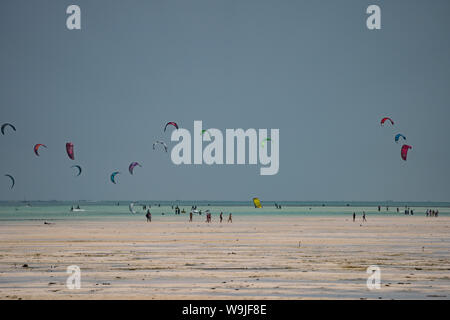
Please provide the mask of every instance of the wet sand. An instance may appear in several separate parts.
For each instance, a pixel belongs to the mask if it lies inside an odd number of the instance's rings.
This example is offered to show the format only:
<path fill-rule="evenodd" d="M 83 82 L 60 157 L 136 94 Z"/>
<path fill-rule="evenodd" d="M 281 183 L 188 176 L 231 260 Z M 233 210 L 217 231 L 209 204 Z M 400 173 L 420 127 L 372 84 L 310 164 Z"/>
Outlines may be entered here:
<path fill-rule="evenodd" d="M 362 224 L 360 216 L 355 223 L 348 217 L 341 216 L 313 217 L 233 216 L 233 223 L 218 223 L 218 215 L 213 215 L 213 224 L 204 223 L 205 217 L 195 215 L 192 223 L 187 222 L 188 215 L 155 217 L 151 223 L 123 219 L 114 221 L 56 221 L 48 225 L 41 221 L 7 221 L 0 224 L 0 299 L 450 299 L 450 217 L 429 218 L 416 216 L 368 216 L 368 222 Z M 81 288 L 71 290 L 66 287 L 66 267 L 77 264 L 81 269 Z M 366 268 L 375 264 L 381 268 L 381 289 L 369 290 L 366 285 L 367 277 Z"/>

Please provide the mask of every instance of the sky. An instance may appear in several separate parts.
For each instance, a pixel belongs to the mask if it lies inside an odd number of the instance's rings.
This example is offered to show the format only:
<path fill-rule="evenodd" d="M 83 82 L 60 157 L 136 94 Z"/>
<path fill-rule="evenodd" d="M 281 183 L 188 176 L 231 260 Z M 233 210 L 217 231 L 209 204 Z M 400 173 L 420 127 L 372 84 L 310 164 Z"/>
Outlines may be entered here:
<path fill-rule="evenodd" d="M 329 0 L 246 0 L 52 1 L 2 0 L 0 14 L 0 123 L 13 123 L 17 129 L 0 136 L 0 200 L 139 200 L 247 200 L 255 196 L 273 200 L 375 201 L 380 200 L 413 201 L 450 201 L 450 149 L 448 144 L 450 107 L 450 36 L 450 1 L 401 0 L 393 1 Z M 236 128 L 279 129 L 279 173 L 272 176 L 260 176 L 260 165 L 174 165 L 170 158 L 170 131 L 163 131 L 166 122 L 173 121 L 192 132 L 195 119 L 203 121 L 204 128 L 232 129 Z M 81 30 L 68 30 L 66 9 L 71 3 L 81 7 Z M 366 9 L 371 3 L 381 7 L 381 30 L 368 30 Z M 400 157 L 401 144 L 393 142 L 396 133 L 403 133 L 412 147 L 405 162 Z M 169 153 L 151 149 L 154 140 L 165 140 L 169 146 Z M 75 162 L 65 154 L 65 144 L 68 140 L 75 144 Z M 380 118 L 390 116 L 396 125 L 380 127 Z M 47 145 L 38 158 L 34 153 L 33 146 L 39 142 Z M 128 172 L 128 166 L 133 160 L 141 163 L 132 176 Z M 113 171 L 120 171 L 115 186 L 108 178 Z M 12 174 L 17 181 L 13 190 L 5 174 Z M 76 177 L 75 163 L 83 167 L 83 175 Z"/>

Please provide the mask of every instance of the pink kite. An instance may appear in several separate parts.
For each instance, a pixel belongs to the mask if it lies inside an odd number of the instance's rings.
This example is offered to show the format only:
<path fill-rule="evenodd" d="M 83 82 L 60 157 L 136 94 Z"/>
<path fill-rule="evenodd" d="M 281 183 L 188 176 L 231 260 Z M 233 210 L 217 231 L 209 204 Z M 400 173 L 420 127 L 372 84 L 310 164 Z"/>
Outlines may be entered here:
<path fill-rule="evenodd" d="M 176 124 L 178 123 L 173 122 L 169 122 L 165 125 L 164 132 L 165 132 L 168 125 L 172 125 L 177 129 L 179 129 L 178 125 Z"/>
<path fill-rule="evenodd" d="M 408 145 L 403 145 L 401 151 L 401 158 L 406 161 L 407 159 L 407 154 L 409 149 L 412 149 L 412 147 Z"/>
<path fill-rule="evenodd" d="M 129 166 L 129 170 L 130 174 L 133 174 L 133 171 L 136 166 L 143 167 L 137 162 L 132 162 Z"/>
<path fill-rule="evenodd" d="M 67 143 L 66 144 L 66 148 L 67 154 L 70 159 L 74 160 L 74 147 L 73 143 L 69 142 Z"/>
<path fill-rule="evenodd" d="M 388 120 L 390 121 L 393 126 L 394 124 L 394 123 L 391 118 L 387 117 L 383 118 L 381 121 L 381 125 L 383 125 L 387 119 Z"/>

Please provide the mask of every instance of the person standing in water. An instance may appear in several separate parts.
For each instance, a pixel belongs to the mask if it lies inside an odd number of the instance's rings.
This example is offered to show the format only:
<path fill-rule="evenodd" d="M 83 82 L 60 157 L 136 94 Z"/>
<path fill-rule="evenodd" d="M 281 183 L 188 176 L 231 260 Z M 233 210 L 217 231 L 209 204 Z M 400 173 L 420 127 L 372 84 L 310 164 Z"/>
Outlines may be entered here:
<path fill-rule="evenodd" d="M 190 217 L 189 222 L 192 222 L 193 215 L 191 211 L 190 213 Z"/>
<path fill-rule="evenodd" d="M 151 222 L 151 214 L 149 209 L 148 208 L 146 216 L 147 220 L 147 222 Z"/>
<path fill-rule="evenodd" d="M 363 217 L 362 215 L 363 221 L 363 222 L 367 222 L 365 212 L 363 212 Z"/>
<path fill-rule="evenodd" d="M 355 222 L 356 215 L 354 211 L 353 216 L 353 222 Z"/>
<path fill-rule="evenodd" d="M 231 222 L 232 224 L 232 213 L 229 214 L 228 222 Z"/>
<path fill-rule="evenodd" d="M 223 218 L 223 214 L 221 211 L 220 216 L 220 223 L 222 223 Z"/>

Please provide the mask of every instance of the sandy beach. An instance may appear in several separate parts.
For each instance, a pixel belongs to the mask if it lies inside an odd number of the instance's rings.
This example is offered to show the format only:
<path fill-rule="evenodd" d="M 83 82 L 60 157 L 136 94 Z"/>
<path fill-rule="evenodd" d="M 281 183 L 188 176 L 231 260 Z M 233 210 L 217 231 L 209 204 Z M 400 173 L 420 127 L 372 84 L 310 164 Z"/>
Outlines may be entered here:
<path fill-rule="evenodd" d="M 0 299 L 450 299 L 450 217 L 429 218 L 417 216 L 368 216 L 368 222 L 362 224 L 360 216 L 355 223 L 349 217 L 337 216 L 315 217 L 235 216 L 232 223 L 218 223 L 218 215 L 213 216 L 212 224 L 204 223 L 205 216 L 194 216 L 194 222 L 188 224 L 186 215 L 155 218 L 151 223 L 133 220 L 101 221 L 57 221 L 47 225 L 42 221 L 5 221 L 0 226 Z M 77 264 L 81 270 L 81 288 L 71 290 L 66 287 L 66 267 Z M 368 275 L 365 270 L 371 265 L 378 265 L 381 271 L 381 289 L 369 290 L 366 285 Z"/>

